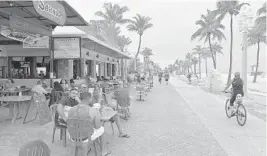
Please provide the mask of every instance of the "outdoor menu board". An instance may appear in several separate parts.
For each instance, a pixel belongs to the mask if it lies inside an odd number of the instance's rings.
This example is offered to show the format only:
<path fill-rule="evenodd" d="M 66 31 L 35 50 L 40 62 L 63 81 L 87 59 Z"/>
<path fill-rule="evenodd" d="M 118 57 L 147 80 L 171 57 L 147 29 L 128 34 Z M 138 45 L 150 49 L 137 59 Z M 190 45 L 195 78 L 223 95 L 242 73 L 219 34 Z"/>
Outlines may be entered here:
<path fill-rule="evenodd" d="M 54 57 L 55 59 L 59 59 L 66 58 L 64 59 L 80 58 L 80 38 L 72 37 L 74 38 L 54 38 Z"/>

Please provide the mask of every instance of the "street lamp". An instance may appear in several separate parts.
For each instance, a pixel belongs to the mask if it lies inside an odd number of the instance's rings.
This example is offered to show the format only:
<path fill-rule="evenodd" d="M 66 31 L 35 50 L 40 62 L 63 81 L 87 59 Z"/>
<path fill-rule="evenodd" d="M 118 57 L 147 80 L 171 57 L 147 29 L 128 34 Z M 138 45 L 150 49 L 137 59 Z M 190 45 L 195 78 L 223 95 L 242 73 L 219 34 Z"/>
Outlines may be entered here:
<path fill-rule="evenodd" d="M 243 34 L 242 55 L 242 73 L 241 75 L 244 82 L 244 95 L 247 96 L 247 61 L 247 56 L 248 40 L 247 38 L 248 30 L 252 27 L 253 23 L 253 13 L 251 7 L 247 5 L 246 5 L 241 8 L 239 16 L 239 31 Z"/>

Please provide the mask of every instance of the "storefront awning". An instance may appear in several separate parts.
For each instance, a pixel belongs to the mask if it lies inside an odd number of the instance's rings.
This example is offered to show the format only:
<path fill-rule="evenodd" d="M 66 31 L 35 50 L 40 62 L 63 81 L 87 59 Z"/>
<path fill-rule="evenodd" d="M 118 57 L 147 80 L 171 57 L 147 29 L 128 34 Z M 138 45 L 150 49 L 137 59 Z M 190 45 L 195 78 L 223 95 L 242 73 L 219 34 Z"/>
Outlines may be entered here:
<path fill-rule="evenodd" d="M 11 14 L 14 14 L 21 17 L 25 19 L 31 20 L 31 21 L 36 23 L 37 24 L 50 27 L 54 27 L 62 25 L 67 26 L 85 26 L 89 24 L 82 18 L 80 14 L 75 11 L 67 2 L 63 1 L 51 1 L 35 0 L 33 1 L 0 1 L 0 21 L 1 25 L 9 25 L 9 18 Z M 52 11 L 55 15 L 54 18 L 51 14 L 51 12 L 48 12 L 48 9 L 52 10 Z M 61 9 L 62 13 L 58 13 L 56 12 L 59 7 Z M 62 9 L 62 5 L 64 9 Z M 43 6 L 43 10 L 41 9 Z"/>
<path fill-rule="evenodd" d="M 109 53 L 107 53 L 103 51 L 96 51 L 103 54 L 106 55 L 121 59 L 132 59 L 131 57 L 126 54 L 123 53 L 118 50 L 119 49 L 114 48 L 106 43 L 103 42 L 89 34 L 88 34 L 81 30 L 75 27 L 57 27 L 53 33 L 53 36 L 56 37 L 76 37 L 78 36 L 82 38 L 88 39 L 100 45 L 109 49 L 110 49 Z"/>

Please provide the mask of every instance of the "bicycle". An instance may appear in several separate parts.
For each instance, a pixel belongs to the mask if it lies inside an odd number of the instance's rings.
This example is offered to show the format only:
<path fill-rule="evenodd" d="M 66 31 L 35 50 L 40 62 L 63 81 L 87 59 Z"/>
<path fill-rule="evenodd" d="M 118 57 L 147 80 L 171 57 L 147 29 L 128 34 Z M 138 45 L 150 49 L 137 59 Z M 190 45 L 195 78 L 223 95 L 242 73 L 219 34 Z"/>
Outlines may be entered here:
<path fill-rule="evenodd" d="M 243 98 L 241 94 L 237 94 L 236 99 L 234 103 L 234 110 L 233 112 L 230 106 L 230 99 L 232 94 L 230 94 L 230 96 L 225 102 L 225 109 L 227 117 L 230 118 L 234 116 L 236 116 L 237 121 L 240 126 L 244 126 L 246 122 L 247 118 L 247 114 L 245 106 L 243 104 Z M 232 93 L 230 92 L 223 92 L 226 93 Z"/>

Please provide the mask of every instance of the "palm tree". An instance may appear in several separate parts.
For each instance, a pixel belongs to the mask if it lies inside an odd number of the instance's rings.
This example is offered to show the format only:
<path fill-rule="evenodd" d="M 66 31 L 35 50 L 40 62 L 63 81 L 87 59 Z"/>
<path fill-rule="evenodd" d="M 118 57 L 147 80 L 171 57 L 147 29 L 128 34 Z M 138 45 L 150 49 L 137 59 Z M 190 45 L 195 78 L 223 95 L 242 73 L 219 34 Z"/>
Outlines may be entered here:
<path fill-rule="evenodd" d="M 93 33 L 95 34 L 97 38 L 103 41 L 107 41 L 111 43 L 112 45 L 113 43 L 113 38 L 112 41 L 110 37 L 111 37 L 113 34 L 115 38 L 117 38 L 121 32 L 120 27 L 118 26 L 112 27 L 107 21 L 103 20 L 92 20 L 91 19 L 90 24 L 92 28 Z"/>
<path fill-rule="evenodd" d="M 216 63 L 217 65 L 217 58 L 216 60 L 217 53 L 222 54 L 223 54 L 222 49 L 223 49 L 221 45 L 217 42 L 215 43 L 213 43 L 212 46 L 212 50 L 214 54 Z"/>
<path fill-rule="evenodd" d="M 211 53 L 209 52 L 209 48 L 205 47 L 207 48 L 202 48 L 201 55 L 201 59 L 202 57 L 205 61 L 205 65 L 206 77 L 208 76 L 208 70 L 207 59 L 211 57 Z"/>
<path fill-rule="evenodd" d="M 266 37 L 262 31 L 257 29 L 257 26 L 253 27 L 250 31 L 249 29 L 248 37 L 248 40 L 249 46 L 257 45 L 257 52 L 256 65 L 256 69 L 253 81 L 253 83 L 256 83 L 257 76 L 259 64 L 259 57 L 260 47 L 260 43 L 265 43 L 266 45 Z"/>
<path fill-rule="evenodd" d="M 152 54 L 153 56 L 152 49 L 145 47 L 143 51 L 141 51 L 141 53 L 144 57 L 144 64 L 147 69 L 148 67 L 149 61 L 150 59 L 149 58 Z"/>
<path fill-rule="evenodd" d="M 229 83 L 231 79 L 232 67 L 232 61 L 233 57 L 232 53 L 233 47 L 233 16 L 234 16 L 238 15 L 240 10 L 242 6 L 247 5 L 251 5 L 248 3 L 240 3 L 236 0 L 230 0 L 232 1 L 225 0 L 222 0 L 218 1 L 216 5 L 217 5 L 217 10 L 215 10 L 215 12 L 218 16 L 219 14 L 219 20 L 223 20 L 226 15 L 229 14 L 230 16 L 230 33 L 231 37 L 230 48 L 230 64 L 228 76 L 227 84 Z"/>
<path fill-rule="evenodd" d="M 132 43 L 131 39 L 129 37 L 125 37 L 124 35 L 120 36 L 117 36 L 117 44 L 121 51 L 122 52 L 124 52 L 126 47 Z"/>
<path fill-rule="evenodd" d="M 134 59 L 136 60 L 138 56 L 140 51 L 142 35 L 144 34 L 144 31 L 152 27 L 153 25 L 154 24 L 150 23 L 151 19 L 150 17 L 143 16 L 139 14 L 137 14 L 134 18 L 133 16 L 133 20 L 131 20 L 129 25 L 127 25 L 127 27 L 129 31 L 133 31 L 137 32 L 137 33 L 139 36 L 139 42 L 137 52 Z M 134 65 L 135 70 L 136 69 L 136 65 Z M 136 62 L 135 60 L 134 63 Z"/>
<path fill-rule="evenodd" d="M 191 60 L 192 63 L 194 67 L 194 75 L 198 75 L 196 73 L 196 66 L 198 63 L 198 59 L 196 57 L 192 57 Z"/>
<path fill-rule="evenodd" d="M 115 41 L 116 39 L 116 30 L 119 28 L 116 28 L 116 24 L 125 24 L 129 22 L 129 19 L 125 19 L 123 18 L 123 14 L 128 11 L 129 11 L 129 8 L 127 6 L 123 6 L 121 7 L 120 5 L 116 4 L 113 5 L 112 3 L 104 3 L 103 7 L 104 9 L 104 11 L 97 11 L 95 14 L 95 15 L 103 18 L 106 23 L 107 24 L 109 25 L 107 30 L 109 35 L 109 39 L 112 44 L 112 45 L 116 45 Z"/>
<path fill-rule="evenodd" d="M 226 38 L 225 37 L 223 33 L 222 34 L 221 28 L 223 31 L 224 27 L 216 17 L 216 13 L 209 10 L 207 10 L 207 16 L 201 15 L 201 20 L 199 20 L 195 23 L 201 27 L 192 35 L 191 40 L 197 39 L 195 38 L 199 37 L 200 39 L 198 40 L 201 40 L 205 38 L 204 42 L 209 42 L 209 45 L 214 67 L 216 70 L 216 63 L 214 55 L 212 51 L 212 48 L 211 37 L 213 37 L 213 40 L 216 39 L 219 41 Z"/>
<path fill-rule="evenodd" d="M 191 65 L 192 67 L 192 54 L 191 53 L 187 53 L 185 57 L 186 59 L 186 63 L 188 68 L 188 72 L 189 74 L 189 69 L 191 69 L 191 73 L 193 71 Z"/>
<path fill-rule="evenodd" d="M 193 53 L 191 54 L 196 55 L 198 55 L 199 71 L 199 77 L 201 80 L 201 53 L 203 49 L 200 45 L 198 45 L 194 48 L 193 49 Z"/>
<path fill-rule="evenodd" d="M 266 32 L 266 1 L 261 8 L 257 11 L 257 13 L 259 17 L 257 18 L 255 22 L 258 27 L 259 30 L 263 32 Z"/>

